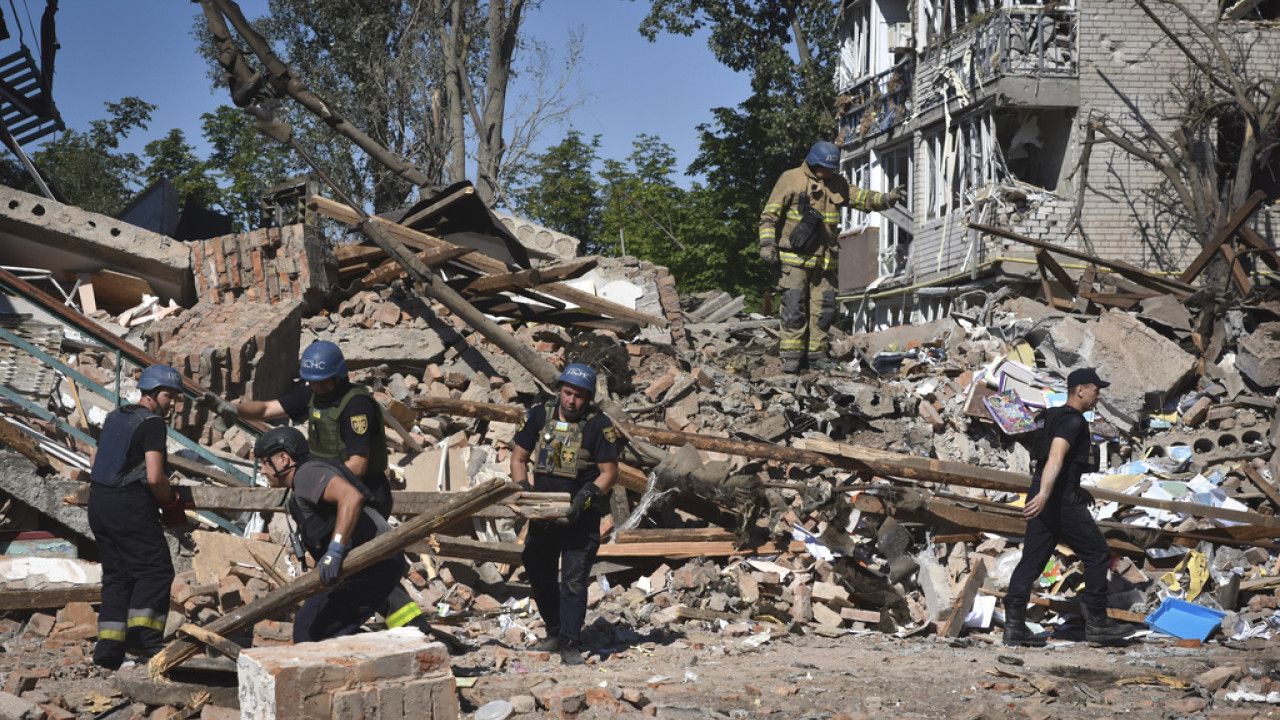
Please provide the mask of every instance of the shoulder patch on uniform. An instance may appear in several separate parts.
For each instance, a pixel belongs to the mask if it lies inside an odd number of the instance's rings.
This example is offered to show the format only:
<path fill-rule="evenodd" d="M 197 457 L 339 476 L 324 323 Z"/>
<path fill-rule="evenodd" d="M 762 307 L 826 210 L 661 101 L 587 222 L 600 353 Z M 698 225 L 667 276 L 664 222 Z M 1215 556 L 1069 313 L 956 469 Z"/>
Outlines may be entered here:
<path fill-rule="evenodd" d="M 368 416 L 364 414 L 350 416 L 350 423 L 351 428 L 357 435 L 363 435 L 367 433 L 369 429 L 369 421 Z"/>
<path fill-rule="evenodd" d="M 615 427 L 611 425 L 608 425 L 602 430 L 602 434 L 605 440 L 610 443 L 616 443 L 618 439 L 618 433 Z"/>

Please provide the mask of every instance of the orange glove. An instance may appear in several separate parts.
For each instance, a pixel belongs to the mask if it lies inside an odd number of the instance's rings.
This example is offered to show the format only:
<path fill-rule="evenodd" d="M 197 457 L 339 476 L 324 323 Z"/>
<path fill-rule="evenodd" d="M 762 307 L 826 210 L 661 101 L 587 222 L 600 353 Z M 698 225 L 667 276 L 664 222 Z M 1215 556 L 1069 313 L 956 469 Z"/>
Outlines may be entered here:
<path fill-rule="evenodd" d="M 173 499 L 170 503 L 161 506 L 162 520 L 165 526 L 171 528 L 182 527 L 188 524 L 186 513 L 186 509 L 194 507 L 194 503 L 183 499 L 177 492 L 173 492 Z"/>

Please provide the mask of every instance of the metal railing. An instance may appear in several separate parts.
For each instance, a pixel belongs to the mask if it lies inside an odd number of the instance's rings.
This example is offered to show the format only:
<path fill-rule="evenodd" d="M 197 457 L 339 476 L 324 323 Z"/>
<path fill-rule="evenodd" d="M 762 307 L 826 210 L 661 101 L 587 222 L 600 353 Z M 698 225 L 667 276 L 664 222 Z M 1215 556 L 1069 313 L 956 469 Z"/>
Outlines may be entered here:
<path fill-rule="evenodd" d="M 983 85 L 1001 77 L 1028 76 L 1047 78 L 1078 78 L 1078 25 L 1076 13 L 1066 10 L 1001 10 L 969 31 L 972 37 L 957 42 L 943 53 L 952 56 L 938 77 L 940 92 L 923 93 L 919 100 L 922 110 L 941 104 L 943 97 L 954 100 L 960 93 L 950 79 L 958 79 L 970 93 Z"/>
<path fill-rule="evenodd" d="M 854 85 L 847 93 L 852 99 L 851 108 L 842 114 L 839 120 L 843 136 L 847 140 L 864 140 L 886 131 L 910 118 L 912 106 L 912 88 L 915 65 L 914 58 L 906 58 L 893 67 Z"/>

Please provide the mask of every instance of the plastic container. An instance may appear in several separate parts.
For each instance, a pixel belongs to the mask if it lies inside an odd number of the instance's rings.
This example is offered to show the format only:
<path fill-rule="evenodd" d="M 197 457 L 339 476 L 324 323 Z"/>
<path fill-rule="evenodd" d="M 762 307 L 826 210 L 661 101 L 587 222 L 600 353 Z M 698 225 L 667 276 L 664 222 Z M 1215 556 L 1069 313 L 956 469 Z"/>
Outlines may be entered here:
<path fill-rule="evenodd" d="M 1145 618 L 1145 622 L 1152 628 L 1166 634 L 1183 639 L 1195 639 L 1205 641 L 1220 624 L 1227 613 L 1182 600 L 1169 598 L 1154 612 Z"/>

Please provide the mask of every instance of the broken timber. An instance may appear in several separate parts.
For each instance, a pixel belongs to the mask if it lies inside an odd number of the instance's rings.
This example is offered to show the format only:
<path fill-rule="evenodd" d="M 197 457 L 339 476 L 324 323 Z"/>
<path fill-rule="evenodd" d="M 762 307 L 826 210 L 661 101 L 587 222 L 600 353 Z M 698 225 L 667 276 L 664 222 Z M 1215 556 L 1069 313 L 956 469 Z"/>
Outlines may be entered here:
<path fill-rule="evenodd" d="M 453 501 L 435 513 L 421 515 L 354 549 L 346 560 L 340 577 L 344 577 L 368 567 L 422 539 L 449 523 L 471 517 L 481 509 L 501 500 L 519 490 L 514 484 L 495 479 L 456 495 Z M 225 637 L 294 606 L 299 602 L 326 589 L 321 583 L 317 572 L 311 571 L 289 584 L 272 591 L 258 600 L 235 610 L 208 624 L 204 630 Z M 196 653 L 200 646 L 188 640 L 176 639 L 150 660 L 149 669 L 153 676 L 162 675 Z"/>
<path fill-rule="evenodd" d="M 840 468 L 868 473 L 887 478 L 897 478 L 1025 494 L 1030 485 L 1029 477 L 1017 473 L 931 458 L 926 458 L 817 439 L 801 439 L 796 448 L 679 432 L 614 421 L 623 432 L 659 445 L 691 445 L 698 449 L 756 458 Z M 1280 518 L 1253 513 L 1197 504 L 1137 497 L 1099 488 L 1089 488 L 1090 492 L 1099 500 L 1248 524 L 1266 529 L 1274 537 L 1280 537 Z M 418 407 L 435 412 L 515 423 L 523 416 L 523 409 L 511 406 L 427 397 L 416 400 Z M 623 483 L 629 489 L 634 489 L 635 478 Z M 620 472 L 620 482 L 626 473 Z"/>
<path fill-rule="evenodd" d="M 284 510 L 285 490 L 280 488 L 257 488 L 174 485 L 175 490 L 186 500 L 193 503 L 195 510 L 238 512 L 271 512 Z M 522 492 L 501 503 L 495 503 L 476 512 L 473 517 L 489 519 L 511 519 L 548 520 L 564 517 L 567 512 L 570 498 L 567 493 Z M 457 496 L 457 492 L 425 492 L 393 491 L 393 515 L 411 516 L 438 512 Z M 63 501 L 68 505 L 86 506 L 91 488 L 86 482 Z"/>
<path fill-rule="evenodd" d="M 647 326 L 667 327 L 668 323 L 666 319 L 639 312 L 596 296 L 559 283 L 539 286 L 538 291 L 575 304 L 582 308 L 600 313 L 615 319 L 633 322 L 642 327 Z M 398 224 L 381 221 L 390 233 L 402 242 L 419 244 L 424 248 L 451 248 L 457 246 L 440 239 Z M 308 207 L 328 217 L 350 225 L 357 225 L 361 222 L 355 211 L 331 199 L 317 196 L 310 199 Z M 484 273 L 497 275 L 510 273 L 509 268 L 502 261 L 480 253 L 474 253 L 459 261 Z"/>

